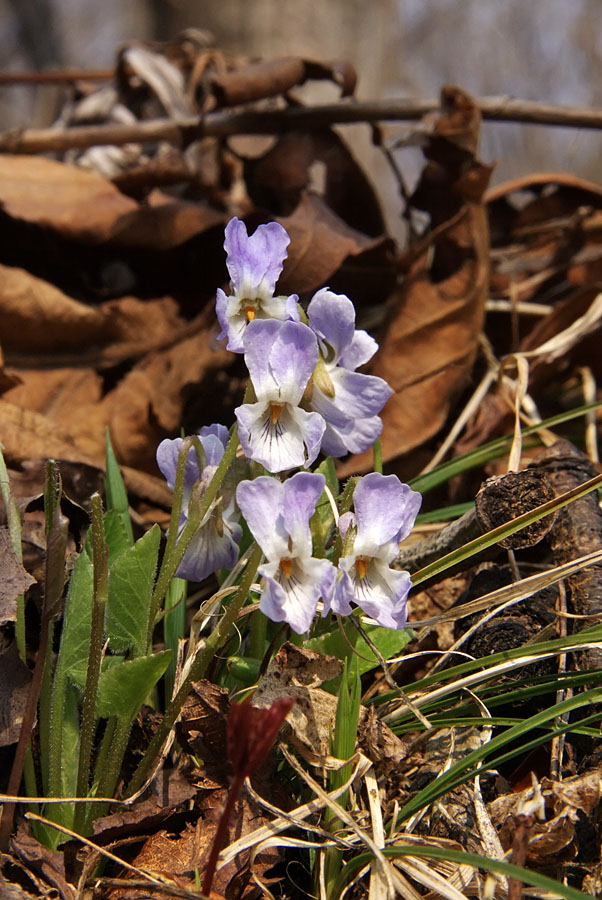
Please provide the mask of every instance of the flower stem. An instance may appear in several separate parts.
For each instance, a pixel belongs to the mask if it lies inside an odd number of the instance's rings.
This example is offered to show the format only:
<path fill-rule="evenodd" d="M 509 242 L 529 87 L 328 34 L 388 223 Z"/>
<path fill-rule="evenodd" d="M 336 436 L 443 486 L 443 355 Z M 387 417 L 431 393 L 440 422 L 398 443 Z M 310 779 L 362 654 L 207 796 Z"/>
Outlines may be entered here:
<path fill-rule="evenodd" d="M 104 637 L 104 617 L 108 594 L 108 548 L 105 539 L 101 496 L 96 493 L 91 497 L 92 522 L 91 526 L 94 582 L 91 622 L 90 647 L 82 708 L 82 718 L 80 730 L 80 746 L 76 792 L 79 797 L 87 796 L 89 788 L 90 762 L 95 731 L 96 717 L 95 709 L 102 661 Z M 75 816 L 75 831 L 80 828 L 85 818 L 86 804 L 78 804 Z"/>
<path fill-rule="evenodd" d="M 213 632 L 208 636 L 203 647 L 195 659 L 187 676 L 166 711 L 165 715 L 128 787 L 127 795 L 131 796 L 141 788 L 149 774 L 171 729 L 179 716 L 192 684 L 204 677 L 206 670 L 218 649 L 225 641 L 247 596 L 249 589 L 255 578 L 262 555 L 261 547 L 255 545 L 237 591 Z"/>

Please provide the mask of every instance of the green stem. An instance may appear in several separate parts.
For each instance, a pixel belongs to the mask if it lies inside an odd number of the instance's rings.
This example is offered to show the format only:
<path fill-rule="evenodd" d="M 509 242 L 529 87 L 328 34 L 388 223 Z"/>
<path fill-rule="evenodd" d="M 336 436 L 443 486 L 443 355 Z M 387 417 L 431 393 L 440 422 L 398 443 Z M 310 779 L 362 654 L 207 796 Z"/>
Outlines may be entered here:
<path fill-rule="evenodd" d="M 267 618 L 260 610 L 256 610 L 251 616 L 250 629 L 246 655 L 252 659 L 262 660 L 264 656 L 266 647 L 267 627 Z"/>
<path fill-rule="evenodd" d="M 204 646 L 195 659 L 188 674 L 168 708 L 163 719 L 149 745 L 143 759 L 139 765 L 128 788 L 127 795 L 130 796 L 135 793 L 142 787 L 162 749 L 164 743 L 176 721 L 187 698 L 192 684 L 204 677 L 206 670 L 218 649 L 223 645 L 231 628 L 235 621 L 253 582 L 262 556 L 262 550 L 257 544 L 252 552 L 238 589 L 213 632 L 207 638 Z"/>
<path fill-rule="evenodd" d="M 108 749 L 98 783 L 97 796 L 104 797 L 110 797 L 114 795 L 121 772 L 132 725 L 132 718 L 127 716 L 118 719 L 113 729 L 110 744 L 107 744 Z M 92 820 L 100 817 L 106 813 L 107 809 L 103 804 L 86 804 L 87 808 L 82 806 L 87 811 L 82 819 L 82 826 L 84 830 L 78 833 L 85 833 L 90 830 Z"/>
<path fill-rule="evenodd" d="M 104 636 L 104 618 L 106 605 L 108 598 L 108 550 L 104 532 L 102 502 L 99 494 L 94 494 L 91 499 L 92 515 L 91 527 L 94 574 L 94 585 L 91 622 L 90 647 L 82 708 L 82 718 L 80 732 L 80 747 L 76 791 L 78 796 L 88 796 L 89 786 L 90 764 L 96 724 L 96 704 L 103 652 Z M 85 818 L 86 808 L 84 804 L 78 804 L 75 817 L 76 832 Z"/>
<path fill-rule="evenodd" d="M 54 624 L 51 620 L 49 624 L 49 637 L 39 701 L 39 725 L 40 761 L 43 787 L 48 791 L 50 783 L 50 766 L 51 754 L 50 749 L 51 727 L 51 715 L 52 681 L 54 657 L 53 648 Z"/>
<path fill-rule="evenodd" d="M 185 438 L 179 453 L 174 488 L 174 499 L 167 543 L 162 565 L 155 587 L 151 601 L 149 620 L 148 644 L 149 652 L 152 647 L 152 635 L 159 611 L 171 581 L 174 576 L 188 546 L 196 531 L 208 512 L 235 457 L 238 446 L 238 429 L 234 426 L 223 456 L 209 484 L 202 495 L 196 511 L 191 501 L 188 521 L 178 540 L 178 531 L 180 518 L 186 461 L 191 447 L 195 445 L 196 438 Z"/>

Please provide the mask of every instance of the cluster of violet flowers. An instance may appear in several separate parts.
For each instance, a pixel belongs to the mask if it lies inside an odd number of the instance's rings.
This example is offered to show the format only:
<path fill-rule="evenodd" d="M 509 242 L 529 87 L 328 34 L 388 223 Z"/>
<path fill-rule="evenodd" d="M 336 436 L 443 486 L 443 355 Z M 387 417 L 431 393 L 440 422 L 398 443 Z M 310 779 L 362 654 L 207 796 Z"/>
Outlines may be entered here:
<path fill-rule="evenodd" d="M 321 598 L 323 614 L 350 615 L 356 606 L 380 625 L 400 630 L 406 623 L 406 602 L 411 583 L 409 573 L 390 568 L 402 540 L 411 532 L 422 497 L 393 475 L 369 474 L 360 480 L 353 494 L 354 512 L 346 512 L 338 522 L 343 551 L 336 567 L 330 559 L 313 556 L 310 521 L 325 487 L 324 474 L 308 471 L 320 452 L 335 457 L 367 450 L 379 437 L 383 426 L 379 414 L 392 391 L 383 379 L 355 371 L 375 354 L 378 344 L 364 331 L 355 328 L 355 310 L 350 299 L 324 288 L 315 294 L 304 312 L 295 296 L 274 295 L 290 239 L 283 226 L 274 222 L 260 226 L 250 237 L 243 222 L 234 217 L 226 226 L 224 243 L 231 282 L 231 295 L 217 291 L 216 313 L 229 351 L 243 354 L 253 391 L 235 411 L 240 444 L 247 461 L 258 463 L 268 473 L 252 478 L 248 467 L 236 474 L 230 470 L 180 562 L 176 575 L 197 582 L 223 567 L 233 569 L 239 555 L 241 513 L 266 560 L 257 570 L 262 579 L 260 609 L 270 620 L 287 623 L 299 635 L 309 631 Z M 186 525 L 192 494 L 210 483 L 227 447 L 228 431 L 222 424 L 202 428 L 186 460 L 180 530 Z M 157 450 L 158 465 L 173 490 L 182 439 L 164 440 Z"/>

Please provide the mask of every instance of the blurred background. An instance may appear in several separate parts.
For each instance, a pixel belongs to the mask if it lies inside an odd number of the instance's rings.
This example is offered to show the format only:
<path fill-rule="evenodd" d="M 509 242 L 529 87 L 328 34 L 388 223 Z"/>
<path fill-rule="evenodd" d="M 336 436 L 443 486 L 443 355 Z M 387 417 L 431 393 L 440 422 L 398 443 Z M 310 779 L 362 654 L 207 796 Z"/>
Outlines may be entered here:
<path fill-rule="evenodd" d="M 597 0 L 446 0 L 194 0 L 0 0 L 0 44 L 4 71 L 41 70 L 50 67 L 72 66 L 86 69 L 111 67 L 122 41 L 166 41 L 188 26 L 212 31 L 219 48 L 260 58 L 294 54 L 316 59 L 345 58 L 355 65 L 359 77 L 358 98 L 436 97 L 444 82 L 457 83 L 475 96 L 504 95 L 568 105 L 602 106 L 602 4 Z M 564 170 L 601 182 L 600 132 L 535 126 L 484 123 L 480 158 L 496 164 L 492 183 L 535 171 Z M 11 86 L 0 89 L 0 128 L 51 124 L 66 96 L 64 88 Z M 343 134 L 364 162 L 370 160 L 370 132 L 367 126 L 344 127 Z M 380 154 L 374 156 L 373 174 L 383 197 L 394 188 Z M 306 98 L 315 103 L 338 99 L 334 85 L 314 84 Z M 412 185 L 413 150 L 395 150 L 405 176 Z M 393 144 L 409 126 L 386 125 L 385 138 Z"/>

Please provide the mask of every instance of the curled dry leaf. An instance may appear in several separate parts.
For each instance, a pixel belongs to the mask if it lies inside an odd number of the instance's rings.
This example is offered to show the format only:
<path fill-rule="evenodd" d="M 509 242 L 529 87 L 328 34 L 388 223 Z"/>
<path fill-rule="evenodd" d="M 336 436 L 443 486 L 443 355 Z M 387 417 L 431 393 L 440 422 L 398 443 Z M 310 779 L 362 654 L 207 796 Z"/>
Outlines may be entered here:
<path fill-rule="evenodd" d="M 336 713 L 337 698 L 318 686 L 342 673 L 342 664 L 340 660 L 285 642 L 272 660 L 255 693 L 253 703 L 259 707 L 268 707 L 284 697 L 294 697 L 296 702 L 289 714 L 284 729 L 285 734 L 290 734 L 293 743 L 305 757 L 316 762 L 328 756 L 330 751 L 330 737 Z"/>
<path fill-rule="evenodd" d="M 322 199 L 312 194 L 304 194 L 298 206 L 290 216 L 277 218 L 292 238 L 282 276 L 278 283 L 278 289 L 284 293 L 303 293 L 312 291 L 325 284 L 339 268 L 347 257 L 357 257 L 380 246 L 391 245 L 389 240 L 382 238 L 370 238 L 350 227 L 327 206 Z"/>
<path fill-rule="evenodd" d="M 491 170 L 479 163 L 475 157 L 480 117 L 472 99 L 458 88 L 447 88 L 443 94 L 444 111 L 424 149 L 427 162 L 410 204 L 430 213 L 433 228 L 410 253 L 414 257 L 404 282 L 389 300 L 389 312 L 379 352 L 370 371 L 388 381 L 394 391 L 382 413 L 383 425 L 382 448 L 384 460 L 390 460 L 421 445 L 441 428 L 455 399 L 468 382 L 478 345 L 488 288 L 489 246 L 487 218 L 482 198 Z M 367 453 L 353 458 L 340 468 L 342 474 L 368 469 L 373 455 Z"/>
<path fill-rule="evenodd" d="M 348 225 L 365 235 L 381 236 L 386 230 L 382 211 L 374 187 L 342 138 L 329 128 L 308 132 L 291 132 L 281 136 L 269 150 L 258 157 L 245 157 L 243 149 L 245 183 L 250 197 L 257 206 L 271 209 L 278 215 L 288 215 L 294 211 L 302 199 L 304 191 L 310 190 L 321 197 L 328 207 Z"/>
<path fill-rule="evenodd" d="M 220 106 L 233 106 L 283 94 L 309 80 L 331 80 L 340 86 L 342 96 L 350 96 L 354 92 L 356 81 L 356 72 L 350 64 L 343 61 L 321 62 L 307 60 L 297 57 L 282 57 L 251 63 L 214 76 L 211 80 L 211 86 L 216 104 Z"/>

